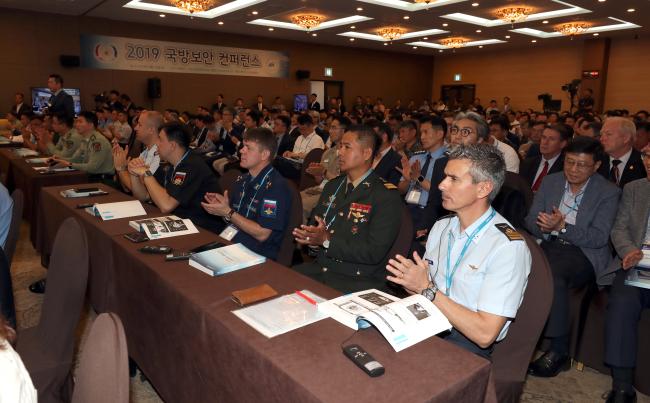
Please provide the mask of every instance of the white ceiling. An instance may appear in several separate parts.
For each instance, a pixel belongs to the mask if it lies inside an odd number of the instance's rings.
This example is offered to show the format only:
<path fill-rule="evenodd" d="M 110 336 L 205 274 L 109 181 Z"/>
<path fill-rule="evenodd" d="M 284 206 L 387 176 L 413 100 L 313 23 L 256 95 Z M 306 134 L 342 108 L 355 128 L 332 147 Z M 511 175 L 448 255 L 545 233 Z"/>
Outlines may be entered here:
<path fill-rule="evenodd" d="M 600 37 L 650 37 L 650 0 L 521 0 L 476 0 L 477 6 L 473 6 L 474 0 L 437 0 L 428 5 L 416 4 L 411 0 L 216 0 L 216 7 L 204 16 L 189 17 L 171 7 L 171 0 L 0 0 L 0 7 L 77 16 L 87 16 L 139 23 L 287 39 L 306 42 L 379 49 L 389 51 L 429 54 L 448 52 L 439 40 L 450 37 L 462 37 L 474 45 L 455 52 L 471 52 L 482 51 L 479 47 L 487 49 L 501 49 L 507 47 L 555 45 L 571 40 L 556 33 L 553 27 L 568 22 L 584 22 L 590 25 L 588 32 L 572 40 L 593 39 L 595 33 Z M 515 5 L 524 5 L 533 8 L 533 14 L 526 21 L 512 25 L 498 20 L 494 14 L 496 9 Z M 324 17 L 326 26 L 310 31 L 291 29 L 290 16 L 299 13 L 315 13 Z M 388 26 L 398 26 L 406 30 L 408 37 L 388 43 L 377 36 L 376 29 Z M 354 15 L 359 22 L 348 22 Z M 130 8 L 135 6 L 149 9 L 145 10 Z M 635 12 L 628 12 L 628 8 L 634 8 Z"/>

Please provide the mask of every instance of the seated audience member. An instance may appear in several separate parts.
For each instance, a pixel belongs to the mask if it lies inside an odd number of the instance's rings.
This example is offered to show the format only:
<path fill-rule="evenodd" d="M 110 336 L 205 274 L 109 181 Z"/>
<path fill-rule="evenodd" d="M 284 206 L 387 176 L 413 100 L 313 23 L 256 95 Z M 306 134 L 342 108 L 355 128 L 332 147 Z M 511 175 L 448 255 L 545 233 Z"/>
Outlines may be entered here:
<path fill-rule="evenodd" d="M 212 163 L 213 168 L 220 176 L 227 170 L 235 167 L 239 167 L 239 159 L 238 152 L 243 144 L 241 140 L 247 131 L 258 127 L 262 114 L 256 110 L 250 110 L 246 112 L 244 111 L 240 112 L 243 116 L 243 130 L 238 126 L 233 126 L 231 133 L 227 135 L 227 139 L 223 139 L 223 149 L 228 151 L 232 150 L 232 153 L 223 152 L 221 156 Z M 232 147 L 228 142 L 235 146 L 233 151 Z"/>
<path fill-rule="evenodd" d="M 219 188 L 216 178 L 200 156 L 191 152 L 189 147 L 190 136 L 185 127 L 179 123 L 168 123 L 163 126 L 159 133 L 157 145 L 160 158 L 170 164 L 164 169 L 157 169 L 155 174 L 150 171 L 142 158 L 136 158 L 131 160 L 128 165 L 128 171 L 132 176 L 131 181 L 133 195 L 141 201 L 151 200 L 164 214 L 173 214 L 182 218 L 191 219 L 193 223 L 215 232 L 223 230 L 223 223 L 216 222 L 201 206 L 205 193 L 219 193 Z"/>
<path fill-rule="evenodd" d="M 539 147 L 540 155 L 528 158 L 521 162 L 520 173 L 525 180 L 529 183 L 533 192 L 537 191 L 541 185 L 543 179 L 546 175 L 562 171 L 563 169 L 563 150 L 571 139 L 571 133 L 568 127 L 563 124 L 558 124 L 545 128 L 542 134 Z"/>
<path fill-rule="evenodd" d="M 397 143 L 395 146 L 396 151 L 405 155 L 407 159 L 410 159 L 414 153 L 422 150 L 422 146 L 418 135 L 416 122 L 412 120 L 404 120 L 399 125 Z"/>
<path fill-rule="evenodd" d="M 502 115 L 494 118 L 490 120 L 489 125 L 490 133 L 493 137 L 501 142 L 506 144 L 510 146 L 513 150 L 517 151 L 520 146 L 520 139 L 514 134 L 510 132 L 510 121 L 506 116 Z"/>
<path fill-rule="evenodd" d="M 0 246 L 4 249 L 6 240 L 12 220 L 13 200 L 6 187 L 0 182 Z"/>
<path fill-rule="evenodd" d="M 534 121 L 529 125 L 528 136 L 528 142 L 520 146 L 518 153 L 521 159 L 524 160 L 528 158 L 540 155 L 539 146 L 541 140 L 541 136 L 543 132 L 546 127 L 546 122 L 540 121 Z"/>
<path fill-rule="evenodd" d="M 636 130 L 635 124 L 631 120 L 621 117 L 611 117 L 606 119 L 601 130 L 600 141 L 607 155 L 603 160 L 599 170 L 599 173 L 622 188 L 628 183 L 634 180 L 644 178 L 645 174 L 641 157 L 640 152 L 633 148 L 635 142 Z"/>
<path fill-rule="evenodd" d="M 377 121 L 371 125 L 373 129 L 379 137 L 381 141 L 379 150 L 374 159 L 372 167 L 374 171 L 379 177 L 392 184 L 397 185 L 401 179 L 401 175 L 397 168 L 401 166 L 401 155 L 396 152 L 391 145 L 392 144 L 393 132 L 390 126 L 385 123 Z"/>
<path fill-rule="evenodd" d="M 279 115 L 274 118 L 273 131 L 276 137 L 277 141 L 277 149 L 275 155 L 283 155 L 284 152 L 293 150 L 294 145 L 296 138 L 291 135 L 290 131 L 291 121 L 289 117 L 283 115 Z"/>
<path fill-rule="evenodd" d="M 404 156 L 401 161 L 401 168 L 397 169 L 403 174 L 398 186 L 400 193 L 405 194 L 405 200 L 409 207 L 415 230 L 418 231 L 427 228 L 423 218 L 423 211 L 427 205 L 430 190 L 433 185 L 431 181 L 435 162 L 444 155 L 447 149 L 444 142 L 447 129 L 446 120 L 436 117 L 422 117 L 420 121 L 420 140 L 423 150 L 415 153 L 408 161 Z"/>
<path fill-rule="evenodd" d="M 39 142 L 41 142 L 41 139 L 47 137 L 47 133 L 48 131 L 44 123 L 44 116 L 34 114 L 30 118 L 29 125 L 24 128 L 23 133 L 23 147 L 28 148 L 35 151 L 39 149 Z"/>
<path fill-rule="evenodd" d="M 0 402 L 13 403 L 37 403 L 37 392 L 33 384 L 29 374 L 20 357 L 13 348 L 12 344 L 16 338 L 16 334 L 14 329 L 10 327 L 5 318 L 0 313 L 0 378 L 2 381 L 2 386 L 0 389 Z"/>
<path fill-rule="evenodd" d="M 283 158 L 303 159 L 312 150 L 316 148 L 324 149 L 325 148 L 323 140 L 315 131 L 315 126 L 311 117 L 306 114 L 298 116 L 297 121 L 300 132 L 300 136 L 295 140 L 293 151 L 285 151 Z"/>
<path fill-rule="evenodd" d="M 390 260 L 387 267 L 390 273 L 387 279 L 404 287 L 407 291 L 423 295 L 433 302 L 449 320 L 454 328 L 445 339 L 481 356 L 489 359 L 495 342 L 504 340 L 510 323 L 515 316 L 523 298 L 531 265 L 531 256 L 523 237 L 513 229 L 509 222 L 494 210 L 490 205 L 503 183 L 506 170 L 502 155 L 495 148 L 482 144 L 455 147 L 450 153 L 449 160 L 445 168 L 445 179 L 439 184 L 444 208 L 457 214 L 439 220 L 433 227 L 427 241 L 426 252 L 422 258 L 415 252 L 412 259 L 399 255 Z"/>
<path fill-rule="evenodd" d="M 199 131 L 196 137 L 190 146 L 196 153 L 203 154 L 216 150 L 215 142 L 218 142 L 218 136 L 215 130 L 215 121 L 212 115 L 206 115 L 197 117 L 196 124 Z"/>
<path fill-rule="evenodd" d="M 650 142 L 650 122 L 644 121 L 639 121 L 635 123 L 637 128 L 636 137 L 634 147 L 635 149 L 640 151 L 644 149 Z"/>
<path fill-rule="evenodd" d="M 581 135 L 587 137 L 598 139 L 600 138 L 600 133 L 602 129 L 602 123 L 595 121 L 590 123 L 589 123 L 585 129 L 583 130 Z"/>
<path fill-rule="evenodd" d="M 291 192 L 286 181 L 272 165 L 276 144 L 276 138 L 270 130 L 262 128 L 248 130 L 244 138 L 240 164 L 242 168 L 248 169 L 248 173 L 240 176 L 235 183 L 233 188 L 221 194 L 209 192 L 205 194 L 205 200 L 201 205 L 209 213 L 223 218 L 229 225 L 221 234 L 223 238 L 242 244 L 250 249 L 271 259 L 276 259 L 288 224 L 291 210 Z"/>
<path fill-rule="evenodd" d="M 18 118 L 18 114 L 14 112 L 7 112 L 6 117 L 7 123 L 1 131 L 0 129 L 0 135 L 5 137 L 9 137 L 13 135 L 18 135 L 22 126 L 21 122 Z"/>
<path fill-rule="evenodd" d="M 232 108 L 226 107 L 221 109 L 222 118 L 219 130 L 218 129 L 217 135 L 216 150 L 220 153 L 228 155 L 235 155 L 237 151 L 237 147 L 242 139 L 242 134 L 243 129 L 239 126 L 235 125 L 233 120 L 235 112 Z"/>
<path fill-rule="evenodd" d="M 344 133 L 339 150 L 339 162 L 341 170 L 344 174 L 330 181 L 326 184 L 308 225 L 302 225 L 292 231 L 298 244 L 322 247 L 314 262 L 298 265 L 293 269 L 345 293 L 372 288 L 385 289 L 385 266 L 388 259 L 388 253 L 399 233 L 402 203 L 395 186 L 385 182 L 372 172 L 371 166 L 379 147 L 379 140 L 373 130 L 365 126 L 352 126 Z"/>
<path fill-rule="evenodd" d="M 510 172 L 518 173 L 519 171 L 520 160 L 518 155 L 514 148 L 505 142 L 507 140 L 504 132 L 507 132 L 507 119 L 501 119 L 501 117 L 495 117 L 491 122 L 489 126 L 490 134 L 486 140 L 486 142 L 492 145 L 502 152 L 506 163 L 506 170 Z M 495 121 L 500 123 L 492 124 Z"/>
<path fill-rule="evenodd" d="M 351 124 L 349 119 L 342 117 L 337 117 L 332 121 L 329 131 L 329 137 L 332 145 L 323 154 L 319 163 L 313 163 L 306 168 L 306 172 L 314 177 L 316 181 L 319 185 L 305 189 L 301 192 L 301 196 L 303 208 L 303 222 L 306 223 L 313 209 L 316 205 L 319 199 L 323 189 L 327 182 L 339 176 L 340 172 L 338 154 L 339 143 L 344 133 Z"/>
<path fill-rule="evenodd" d="M 105 137 L 96 130 L 97 117 L 93 112 L 81 111 L 75 122 L 75 127 L 82 139 L 78 148 L 70 157 L 60 157 L 56 156 L 52 159 L 63 165 L 70 166 L 75 169 L 88 172 L 90 181 L 102 181 L 112 184 L 114 172 L 111 144 Z"/>
<path fill-rule="evenodd" d="M 650 146 L 646 146 L 642 153 L 643 162 L 647 178 L 639 179 L 628 183 L 623 190 L 623 194 L 611 235 L 612 242 L 617 254 L 610 264 L 608 270 L 599 280 L 600 285 L 613 285 L 610 291 L 606 315 L 605 336 L 605 363 L 610 367 L 613 380 L 612 389 L 607 398 L 607 403 L 636 401 L 636 393 L 633 386 L 634 375 L 637 359 L 637 347 L 639 342 L 646 342 L 638 340 L 638 323 L 643 310 L 650 308 L 650 290 L 625 284 L 626 275 L 639 264 L 644 254 L 642 250 L 644 245 L 650 245 Z"/>
<path fill-rule="evenodd" d="M 150 172 L 155 174 L 159 167 L 160 163 L 160 158 L 158 150 L 158 134 L 163 124 L 163 119 L 161 113 L 154 111 L 143 111 L 138 118 L 135 130 L 136 139 L 143 144 L 144 147 L 139 157 Z M 126 190 L 131 191 L 132 187 L 132 177 L 128 170 L 129 156 L 129 150 L 128 146 L 123 149 L 118 145 L 114 145 L 112 152 L 117 177 L 120 183 Z"/>
<path fill-rule="evenodd" d="M 73 128 L 74 120 L 63 114 L 60 114 L 52 116 L 52 129 L 55 135 L 58 135 L 58 141 L 54 145 L 53 136 L 51 135 L 46 135 L 41 142 L 41 151 L 47 154 L 63 158 L 67 158 L 73 155 L 81 144 L 83 137 Z"/>
<path fill-rule="evenodd" d="M 551 339 L 550 349 L 529 366 L 529 374 L 542 377 L 552 377 L 569 368 L 569 290 L 589 285 L 603 273 L 611 257 L 608 245 L 609 236 L 616 214 L 620 190 L 597 173 L 601 162 L 602 146 L 594 139 L 577 137 L 565 148 L 564 171 L 546 176 L 534 198 L 533 204 L 526 219 L 526 227 L 533 235 L 542 240 L 541 245 L 550 264 L 553 276 L 554 294 L 551 310 L 543 336 Z"/>
<path fill-rule="evenodd" d="M 111 133 L 113 141 L 118 144 L 123 148 L 128 144 L 131 135 L 133 130 L 128 121 L 128 112 L 124 110 L 117 110 L 116 113 L 116 120 L 112 122 L 112 124 L 108 126 L 108 131 Z"/>

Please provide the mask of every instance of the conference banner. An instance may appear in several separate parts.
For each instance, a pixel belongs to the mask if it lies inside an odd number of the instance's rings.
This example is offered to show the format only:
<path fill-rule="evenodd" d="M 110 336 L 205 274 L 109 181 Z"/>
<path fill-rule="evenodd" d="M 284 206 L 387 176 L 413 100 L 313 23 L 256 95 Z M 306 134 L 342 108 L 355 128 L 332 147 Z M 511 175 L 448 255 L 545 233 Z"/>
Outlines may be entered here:
<path fill-rule="evenodd" d="M 171 42 L 156 41 L 122 37 L 91 35 L 81 35 L 81 66 L 85 68 L 185 73 L 287 78 L 288 77 L 289 61 L 288 56 L 282 52 Z"/>

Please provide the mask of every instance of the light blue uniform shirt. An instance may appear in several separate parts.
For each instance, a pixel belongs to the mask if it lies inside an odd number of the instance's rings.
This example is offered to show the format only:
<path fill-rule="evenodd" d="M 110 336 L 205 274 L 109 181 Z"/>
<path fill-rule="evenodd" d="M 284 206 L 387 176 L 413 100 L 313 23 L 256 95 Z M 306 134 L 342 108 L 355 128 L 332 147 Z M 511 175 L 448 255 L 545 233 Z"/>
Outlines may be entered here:
<path fill-rule="evenodd" d="M 416 160 L 420 162 L 420 168 L 423 169 L 428 155 L 431 155 L 431 160 L 427 168 L 426 172 L 421 172 L 421 175 L 425 177 L 425 179 L 430 181 L 435 163 L 438 158 L 442 157 L 447 150 L 447 146 L 443 146 L 433 152 L 427 153 L 428 152 L 421 153 L 419 152 L 411 157 L 409 160 L 409 164 L 413 164 Z M 420 187 L 421 192 L 418 203 L 419 206 L 425 207 L 427 204 L 429 192 Z M 412 190 L 414 186 L 419 186 L 419 184 L 411 183 L 409 187 L 408 191 Z M 406 180 L 403 176 L 400 180 Z"/>
<path fill-rule="evenodd" d="M 452 242 L 449 273 L 451 272 L 460 255 L 469 235 L 491 214 L 491 207 L 478 219 L 463 232 L 459 230 L 459 219 L 455 216 L 443 218 L 435 223 L 428 238 L 424 257 L 429 265 L 429 275 L 441 292 L 447 295 L 450 299 L 474 312 L 481 311 L 509 318 L 514 318 L 522 301 L 531 267 L 532 260 L 530 252 L 524 240 L 510 240 L 495 224 L 506 224 L 513 227 L 498 213 L 475 235 L 452 278 L 451 287 L 447 290 L 447 253 L 450 241 Z M 511 320 L 508 320 L 496 340 L 500 341 L 505 337 Z"/>
<path fill-rule="evenodd" d="M 13 200 L 10 195 L 8 191 L 4 185 L 0 184 L 0 244 L 4 250 L 5 244 L 11 222 L 13 205 Z"/>

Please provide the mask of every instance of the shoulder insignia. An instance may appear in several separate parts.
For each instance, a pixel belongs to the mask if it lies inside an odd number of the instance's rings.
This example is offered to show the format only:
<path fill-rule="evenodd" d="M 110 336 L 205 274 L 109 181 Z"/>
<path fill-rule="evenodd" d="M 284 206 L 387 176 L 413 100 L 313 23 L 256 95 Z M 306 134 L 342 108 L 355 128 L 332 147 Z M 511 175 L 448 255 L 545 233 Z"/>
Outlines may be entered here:
<path fill-rule="evenodd" d="M 97 142 L 96 142 L 91 146 L 93 146 L 93 150 L 96 152 L 102 151 L 101 150 L 101 143 Z"/>
<path fill-rule="evenodd" d="M 422 155 L 427 153 L 427 151 L 425 150 L 417 150 L 419 151 L 414 151 L 411 155 L 411 156 Z"/>
<path fill-rule="evenodd" d="M 524 239 L 522 235 L 513 228 L 507 223 L 497 223 L 499 224 L 495 224 L 495 227 L 501 231 L 509 240 L 510 241 L 523 241 Z"/>
<path fill-rule="evenodd" d="M 384 185 L 385 188 L 390 190 L 394 190 L 397 189 L 397 185 L 396 187 L 393 183 L 387 182 L 385 182 Z"/>
<path fill-rule="evenodd" d="M 436 221 L 436 222 L 440 221 L 444 219 L 450 219 L 454 217 L 456 217 L 457 214 L 456 213 L 452 213 L 447 215 L 437 218 Z"/>

